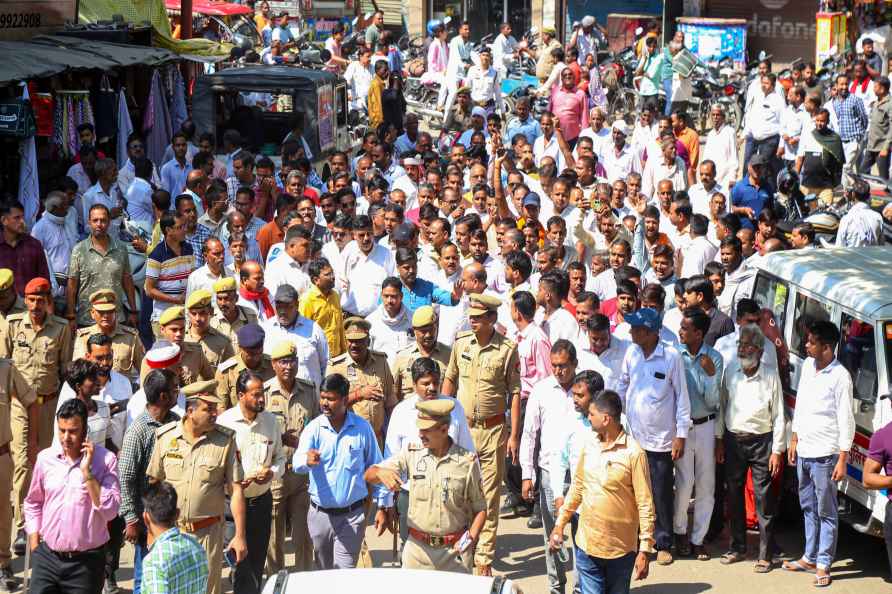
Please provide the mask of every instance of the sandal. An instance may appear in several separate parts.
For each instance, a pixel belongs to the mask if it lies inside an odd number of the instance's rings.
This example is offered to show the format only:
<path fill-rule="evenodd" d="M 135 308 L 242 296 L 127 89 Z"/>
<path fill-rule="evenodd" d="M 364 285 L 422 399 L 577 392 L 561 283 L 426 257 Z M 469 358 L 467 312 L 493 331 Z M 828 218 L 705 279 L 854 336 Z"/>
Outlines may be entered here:
<path fill-rule="evenodd" d="M 758 560 L 754 565 L 754 572 L 762 574 L 770 572 L 772 568 L 771 562 L 764 560 Z"/>
<path fill-rule="evenodd" d="M 720 559 L 720 563 L 724 565 L 728 565 L 739 562 L 745 560 L 745 555 L 741 553 L 734 551 L 729 551 L 722 555 Z"/>
<path fill-rule="evenodd" d="M 824 588 L 830 586 L 832 580 L 830 574 L 825 574 L 823 575 L 816 575 L 813 583 L 814 587 L 819 588 Z"/>
<path fill-rule="evenodd" d="M 803 572 L 812 573 L 816 572 L 816 566 L 812 565 L 800 558 L 793 561 L 784 561 L 782 565 L 782 569 L 793 572 Z"/>

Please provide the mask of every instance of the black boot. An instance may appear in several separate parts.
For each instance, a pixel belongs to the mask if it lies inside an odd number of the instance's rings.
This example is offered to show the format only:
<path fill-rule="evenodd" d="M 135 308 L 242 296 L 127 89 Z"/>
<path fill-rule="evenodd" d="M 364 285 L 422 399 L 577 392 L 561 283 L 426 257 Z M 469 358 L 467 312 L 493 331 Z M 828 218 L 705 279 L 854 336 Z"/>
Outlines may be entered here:
<path fill-rule="evenodd" d="M 13 549 L 14 553 L 18 556 L 24 556 L 27 544 L 26 536 L 24 530 L 20 530 L 17 535 L 15 542 L 14 540 Z"/>

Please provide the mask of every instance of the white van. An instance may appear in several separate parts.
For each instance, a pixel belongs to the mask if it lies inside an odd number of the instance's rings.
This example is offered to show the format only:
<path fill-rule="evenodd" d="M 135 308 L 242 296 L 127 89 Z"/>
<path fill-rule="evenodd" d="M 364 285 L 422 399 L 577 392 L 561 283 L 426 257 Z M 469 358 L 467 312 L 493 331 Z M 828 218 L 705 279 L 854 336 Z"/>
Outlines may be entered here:
<path fill-rule="evenodd" d="M 840 248 L 782 251 L 760 258 L 754 266 L 758 269 L 752 296 L 761 306 L 772 310 L 789 349 L 791 388 L 784 395 L 789 421 L 792 417 L 801 367 L 806 357 L 804 328 L 814 321 L 829 320 L 839 326 L 841 337 L 836 357 L 850 371 L 853 380 L 856 433 L 848 461 L 846 479 L 839 482 L 840 504 L 846 507 L 839 517 L 859 531 L 882 537 L 887 496 L 885 491 L 867 491 L 862 485 L 863 464 L 873 432 L 892 422 L 892 404 L 890 400 L 890 377 L 892 373 L 892 248 L 886 247 Z"/>

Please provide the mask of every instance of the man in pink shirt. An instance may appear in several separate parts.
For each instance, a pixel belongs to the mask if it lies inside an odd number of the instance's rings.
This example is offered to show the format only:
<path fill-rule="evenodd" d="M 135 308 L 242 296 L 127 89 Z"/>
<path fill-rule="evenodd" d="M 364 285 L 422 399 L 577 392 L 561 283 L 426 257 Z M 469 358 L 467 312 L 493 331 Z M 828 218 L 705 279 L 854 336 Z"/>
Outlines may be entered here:
<path fill-rule="evenodd" d="M 107 524 L 118 515 L 120 499 L 116 457 L 108 450 L 87 440 L 88 416 L 86 405 L 79 399 L 71 399 L 61 405 L 57 413 L 58 443 L 39 453 L 29 491 L 24 504 L 25 525 L 32 557 L 31 592 L 79 592 L 85 594 L 99 594 L 103 589 L 105 559 L 104 546 L 109 539 Z"/>
<path fill-rule="evenodd" d="M 511 317 L 518 330 L 517 335 L 513 338 L 517 344 L 517 350 L 520 368 L 521 396 L 521 427 L 524 422 L 524 416 L 527 400 L 535 385 L 542 380 L 552 375 L 552 370 L 550 356 L 551 344 L 545 332 L 533 322 L 537 305 L 532 293 L 522 290 L 514 292 L 511 298 Z M 532 513 L 532 506 L 522 499 L 522 472 L 519 464 L 513 464 L 509 458 L 505 482 L 510 494 L 504 506 L 513 508 L 516 514 L 519 508 Z"/>
<path fill-rule="evenodd" d="M 565 69 L 561 73 L 561 87 L 552 94 L 550 105 L 550 111 L 554 113 L 560 124 L 560 129 L 570 148 L 574 147 L 581 130 L 587 128 L 589 120 L 587 95 L 582 91 L 577 89 L 574 75 L 571 69 Z"/>

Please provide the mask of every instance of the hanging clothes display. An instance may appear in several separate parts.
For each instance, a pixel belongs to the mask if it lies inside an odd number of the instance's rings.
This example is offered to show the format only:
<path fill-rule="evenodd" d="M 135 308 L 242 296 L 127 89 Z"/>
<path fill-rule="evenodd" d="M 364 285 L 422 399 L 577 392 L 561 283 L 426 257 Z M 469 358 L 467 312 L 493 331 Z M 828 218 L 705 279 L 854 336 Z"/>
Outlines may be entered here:
<path fill-rule="evenodd" d="M 117 100 L 117 96 L 111 85 L 107 75 L 102 75 L 98 88 L 93 95 L 95 108 L 94 112 L 96 117 L 95 128 L 96 136 L 99 142 L 105 142 L 117 133 L 117 119 L 116 114 Z"/>
<path fill-rule="evenodd" d="M 171 86 L 172 84 L 171 107 L 172 130 L 180 130 L 182 125 L 188 118 L 188 113 L 185 98 L 185 84 L 179 69 L 176 65 L 171 65 L 167 68 L 172 71 Z"/>
<path fill-rule="evenodd" d="M 155 163 L 162 162 L 164 152 L 171 139 L 173 131 L 170 114 L 159 71 L 155 70 L 152 77 L 151 86 L 142 126 L 143 132 L 146 139 L 146 156 Z"/>
<path fill-rule="evenodd" d="M 39 207 L 40 190 L 39 186 L 35 137 L 31 136 L 20 141 L 19 146 L 20 161 L 18 194 L 19 200 L 24 207 L 25 224 L 30 228 L 34 225 Z M 27 86 L 23 84 L 23 99 L 29 100 L 29 91 Z"/>
<path fill-rule="evenodd" d="M 79 152 L 80 144 L 77 128 L 81 123 L 89 123 L 95 126 L 92 107 L 90 100 L 89 92 L 85 90 L 64 90 L 56 92 L 54 122 L 53 143 L 57 146 L 61 156 L 71 160 Z"/>
<path fill-rule="evenodd" d="M 127 143 L 128 138 L 134 130 L 128 107 L 124 88 L 122 87 L 118 93 L 117 112 L 117 128 L 118 132 L 117 139 L 117 163 L 121 166 L 128 161 Z"/>

